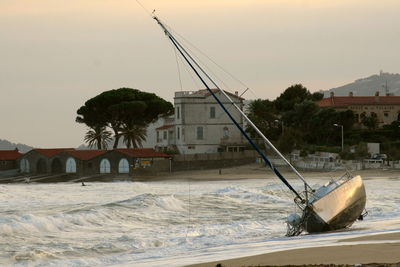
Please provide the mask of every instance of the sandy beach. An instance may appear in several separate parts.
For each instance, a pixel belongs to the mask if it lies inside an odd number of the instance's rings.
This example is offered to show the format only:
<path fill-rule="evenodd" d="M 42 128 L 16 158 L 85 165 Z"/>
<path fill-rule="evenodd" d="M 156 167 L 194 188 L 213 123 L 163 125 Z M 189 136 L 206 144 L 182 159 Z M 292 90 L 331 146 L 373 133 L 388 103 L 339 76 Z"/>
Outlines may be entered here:
<path fill-rule="evenodd" d="M 347 265 L 356 266 L 400 266 L 400 232 L 372 235 L 358 238 L 344 239 L 334 243 L 330 246 L 305 248 L 282 251 L 247 257 L 190 265 L 192 267 L 214 267 L 220 264 L 220 266 L 238 267 L 245 266 L 306 266 L 312 265 L 323 266 Z M 362 244 L 347 244 L 350 242 L 362 242 Z"/>
<path fill-rule="evenodd" d="M 235 167 L 216 169 L 211 169 L 187 171 L 183 171 L 168 173 L 161 173 L 157 176 L 143 178 L 144 181 L 153 180 L 178 180 L 182 179 L 199 180 L 227 180 L 250 179 L 255 179 L 274 178 L 278 179 L 274 173 L 268 167 L 254 163 Z M 365 181 L 366 180 L 383 176 L 387 177 L 400 178 L 400 169 L 372 169 L 352 171 L 349 173 L 361 175 Z M 345 170 L 325 171 L 315 170 L 317 171 L 305 170 L 301 170 L 302 175 L 306 178 L 325 177 L 337 178 L 341 176 L 345 173 Z M 278 167 L 281 173 L 288 179 L 298 179 L 294 172 L 287 167 Z"/>

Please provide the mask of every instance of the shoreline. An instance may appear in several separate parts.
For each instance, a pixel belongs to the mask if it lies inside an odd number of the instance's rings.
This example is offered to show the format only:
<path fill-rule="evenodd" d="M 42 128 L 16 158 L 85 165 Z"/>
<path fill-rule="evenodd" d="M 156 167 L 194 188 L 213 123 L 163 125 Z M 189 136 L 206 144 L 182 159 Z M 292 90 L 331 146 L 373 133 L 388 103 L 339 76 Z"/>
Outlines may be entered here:
<path fill-rule="evenodd" d="M 266 166 L 256 163 L 252 163 L 235 167 L 231 167 L 216 169 L 190 170 L 171 172 L 162 172 L 152 175 L 138 176 L 116 175 L 107 175 L 75 178 L 77 177 L 71 177 L 70 179 L 64 180 L 65 175 L 58 176 L 55 178 L 52 176 L 47 176 L 42 178 L 30 177 L 33 178 L 30 182 L 44 183 L 75 182 L 110 182 L 121 181 L 144 182 L 175 181 L 221 181 L 259 179 L 278 179 L 274 173 Z M 364 180 L 379 178 L 384 174 L 389 179 L 396 179 L 400 178 L 400 169 L 367 169 L 363 170 L 349 171 L 352 174 L 360 174 Z M 300 170 L 305 179 L 320 178 L 335 179 L 345 174 L 347 170 Z M 281 174 L 288 180 L 299 179 L 291 169 L 287 167 L 280 167 Z M 14 181 L 15 177 L 10 177 L 6 178 L 0 178 L 0 184 L 18 184 L 25 183 L 22 177 L 18 179 L 21 181 Z"/>
<path fill-rule="evenodd" d="M 299 248 L 268 253 L 257 255 L 196 264 L 185 266 L 188 267 L 204 267 L 227 266 L 232 267 L 261 266 L 328 266 L 400 266 L 400 232 L 394 232 L 370 235 L 353 238 L 349 238 L 338 240 L 327 246 L 315 247 Z M 364 242 L 355 244 L 351 242 Z"/>
<path fill-rule="evenodd" d="M 147 181 L 178 181 L 182 180 L 199 181 L 237 180 L 256 179 L 273 179 L 277 177 L 268 167 L 262 166 L 259 164 L 253 163 L 251 164 L 243 165 L 235 167 L 216 169 L 210 169 L 186 171 L 160 173 L 159 175 L 137 178 L 133 178 L 134 181 L 146 182 Z M 365 169 L 367 170 L 348 171 L 353 174 L 358 174 L 362 176 L 364 180 L 372 179 L 380 177 L 384 173 L 390 178 L 400 178 L 400 170 L 394 169 Z M 345 174 L 346 170 L 325 171 L 319 170 L 303 170 L 301 172 L 306 179 L 311 178 L 325 178 L 337 178 Z M 282 174 L 289 180 L 298 179 L 295 173 L 286 167 L 287 168 L 280 168 Z"/>

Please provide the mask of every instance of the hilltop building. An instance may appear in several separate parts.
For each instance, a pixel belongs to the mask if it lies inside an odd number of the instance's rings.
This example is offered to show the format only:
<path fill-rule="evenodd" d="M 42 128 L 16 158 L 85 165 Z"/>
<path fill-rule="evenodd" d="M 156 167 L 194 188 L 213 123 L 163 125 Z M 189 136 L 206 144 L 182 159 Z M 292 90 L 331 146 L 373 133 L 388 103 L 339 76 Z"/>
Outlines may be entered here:
<path fill-rule="evenodd" d="M 393 121 L 400 120 L 400 96 L 392 96 L 390 95 L 380 96 L 378 91 L 374 96 L 354 96 L 351 91 L 348 96 L 335 96 L 333 92 L 331 92 L 330 97 L 325 98 L 318 102 L 318 105 L 322 108 L 333 108 L 337 110 L 350 110 L 354 111 L 356 124 L 361 127 L 363 118 L 368 117 L 376 117 L 378 120 L 378 126 L 381 127 L 384 125 L 391 124 Z"/>
<path fill-rule="evenodd" d="M 181 154 L 192 154 L 243 151 L 245 147 L 244 139 L 240 132 L 218 104 L 208 90 L 200 90 L 198 91 L 185 91 L 175 92 L 174 103 L 175 109 L 175 113 L 173 117 L 165 118 L 162 126 L 156 129 L 157 133 L 157 139 L 156 150 L 161 151 L 174 151 Z M 232 115 L 243 128 L 243 119 L 239 112 L 234 108 L 228 108 L 232 105 L 225 96 L 216 89 L 212 89 L 227 107 Z M 243 110 L 243 98 L 235 94 L 224 92 Z"/>

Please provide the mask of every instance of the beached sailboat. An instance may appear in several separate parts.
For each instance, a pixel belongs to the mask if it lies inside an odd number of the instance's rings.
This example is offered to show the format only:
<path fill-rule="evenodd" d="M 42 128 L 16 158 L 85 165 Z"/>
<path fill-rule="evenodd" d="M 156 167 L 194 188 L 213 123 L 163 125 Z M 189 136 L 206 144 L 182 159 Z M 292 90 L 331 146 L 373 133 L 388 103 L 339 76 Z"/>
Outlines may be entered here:
<path fill-rule="evenodd" d="M 304 230 L 311 233 L 328 231 L 345 228 L 353 224 L 357 219 L 362 218 L 366 202 L 366 194 L 363 182 L 361 176 L 352 176 L 349 172 L 338 179 L 330 181 L 329 183 L 319 188 L 314 189 L 308 184 L 304 178 L 295 168 L 275 147 L 246 115 L 234 102 L 226 92 L 220 88 L 210 75 L 205 71 L 188 51 L 174 36 L 171 32 L 160 20 L 157 16 L 153 16 L 175 48 L 194 72 L 201 82 L 251 145 L 276 175 L 295 195 L 294 202 L 301 209 L 301 214 L 290 214 L 287 220 L 288 230 L 287 235 L 291 236 L 300 234 Z M 304 192 L 297 192 L 292 186 L 266 156 L 265 154 L 253 141 L 224 105 L 212 88 L 216 88 L 224 98 L 228 99 L 231 104 L 241 115 L 267 145 L 280 157 L 284 160 L 304 184 Z"/>

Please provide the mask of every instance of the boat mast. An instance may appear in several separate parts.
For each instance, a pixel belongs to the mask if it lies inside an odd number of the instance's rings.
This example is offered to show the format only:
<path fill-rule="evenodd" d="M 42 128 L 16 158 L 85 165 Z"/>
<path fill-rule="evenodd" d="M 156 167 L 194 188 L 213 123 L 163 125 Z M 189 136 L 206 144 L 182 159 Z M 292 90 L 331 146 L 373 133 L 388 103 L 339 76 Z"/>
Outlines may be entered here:
<path fill-rule="evenodd" d="M 234 102 L 213 80 L 193 58 L 179 42 L 175 38 L 158 18 L 157 16 L 153 16 L 164 32 L 179 52 L 201 81 L 206 88 L 210 92 L 217 102 L 237 127 L 256 151 L 258 152 L 265 162 L 274 172 L 278 177 L 298 198 L 302 200 L 302 197 L 298 193 L 288 182 L 269 160 L 266 156 L 252 140 L 244 130 L 233 117 L 208 85 L 198 71 L 193 65 L 194 64 L 211 82 L 231 103 L 256 132 L 260 135 L 264 142 L 268 144 L 292 169 L 304 183 L 307 192 L 307 187 L 311 189 L 311 188 L 302 176 L 290 163 L 275 147 L 262 133 L 246 115 Z M 308 202 L 307 195 L 306 196 L 306 202 Z"/>

